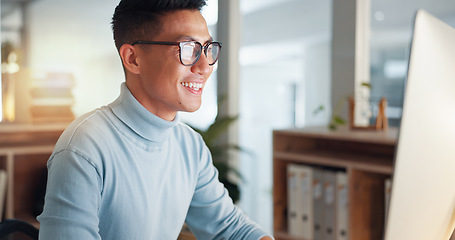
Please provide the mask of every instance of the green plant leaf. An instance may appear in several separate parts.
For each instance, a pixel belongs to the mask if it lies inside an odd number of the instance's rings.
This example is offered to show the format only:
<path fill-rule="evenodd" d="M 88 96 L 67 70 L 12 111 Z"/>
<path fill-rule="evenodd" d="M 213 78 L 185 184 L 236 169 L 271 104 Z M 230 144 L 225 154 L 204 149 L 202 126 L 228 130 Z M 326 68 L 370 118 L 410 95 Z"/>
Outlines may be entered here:
<path fill-rule="evenodd" d="M 234 183 L 231 181 L 227 179 L 223 180 L 220 180 L 228 191 L 229 195 L 235 204 L 236 203 L 237 203 L 240 198 L 240 190 L 238 186 L 238 184 Z"/>
<path fill-rule="evenodd" d="M 332 130 L 337 130 L 337 128 L 336 124 L 332 123 L 329 125 L 329 129 Z"/>
<path fill-rule="evenodd" d="M 208 129 L 205 132 L 203 137 L 205 142 L 208 143 L 212 143 L 212 141 L 216 140 L 220 135 L 226 132 L 231 124 L 238 119 L 238 115 L 234 117 L 217 117 L 214 123 L 210 125 Z"/>
<path fill-rule="evenodd" d="M 362 86 L 363 86 L 367 87 L 371 89 L 371 87 L 372 87 L 370 83 L 366 82 L 362 82 L 361 85 Z"/>
<path fill-rule="evenodd" d="M 241 182 L 245 182 L 245 180 L 240 172 L 241 171 L 236 170 L 238 169 L 231 168 L 232 173 L 233 172 L 235 176 L 239 178 Z"/>
<path fill-rule="evenodd" d="M 324 106 L 322 105 L 319 106 L 319 107 L 314 110 L 313 109 L 313 114 L 316 115 L 320 112 L 324 110 Z"/>
<path fill-rule="evenodd" d="M 344 125 L 346 122 L 344 119 L 339 116 L 334 116 L 334 117 L 333 119 L 336 124 Z"/>
<path fill-rule="evenodd" d="M 245 152 L 254 155 L 253 153 L 237 145 L 233 144 L 221 144 L 217 141 L 221 135 L 227 131 L 230 125 L 238 119 L 238 116 L 230 117 L 223 117 L 217 116 L 214 122 L 206 130 L 202 130 L 191 126 L 190 127 L 200 134 L 208 148 L 211 153 L 213 161 L 213 165 L 217 168 L 219 175 L 219 179 L 225 186 L 234 202 L 238 201 L 240 197 L 240 193 L 239 189 L 238 184 L 228 179 L 228 175 L 232 174 L 242 181 L 244 180 L 240 172 L 236 168 L 229 166 L 229 151 L 233 150 Z"/>
<path fill-rule="evenodd" d="M 217 161 L 219 162 L 213 162 L 214 166 L 218 169 L 219 175 L 219 179 L 227 179 L 228 172 L 230 167 L 225 162 L 221 162 Z"/>

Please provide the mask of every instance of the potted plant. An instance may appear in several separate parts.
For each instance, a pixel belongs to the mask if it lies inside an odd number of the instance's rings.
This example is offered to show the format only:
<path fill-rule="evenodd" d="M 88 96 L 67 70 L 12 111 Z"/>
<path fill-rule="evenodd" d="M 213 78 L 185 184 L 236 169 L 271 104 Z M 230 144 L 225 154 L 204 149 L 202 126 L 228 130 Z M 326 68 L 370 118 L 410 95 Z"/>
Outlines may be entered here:
<path fill-rule="evenodd" d="M 203 130 L 190 126 L 192 128 L 201 135 L 210 151 L 211 152 L 214 166 L 218 169 L 219 173 L 219 179 L 224 185 L 228 191 L 230 196 L 235 204 L 240 198 L 240 192 L 239 187 L 237 182 L 232 180 L 229 176 L 233 175 L 241 180 L 241 176 L 240 172 L 229 164 L 229 159 L 230 151 L 234 150 L 237 151 L 243 151 L 238 145 L 223 143 L 219 141 L 221 136 L 225 133 L 231 125 L 233 123 L 238 119 L 238 116 L 232 117 L 221 117 L 218 115 L 213 123 L 205 130 Z"/>

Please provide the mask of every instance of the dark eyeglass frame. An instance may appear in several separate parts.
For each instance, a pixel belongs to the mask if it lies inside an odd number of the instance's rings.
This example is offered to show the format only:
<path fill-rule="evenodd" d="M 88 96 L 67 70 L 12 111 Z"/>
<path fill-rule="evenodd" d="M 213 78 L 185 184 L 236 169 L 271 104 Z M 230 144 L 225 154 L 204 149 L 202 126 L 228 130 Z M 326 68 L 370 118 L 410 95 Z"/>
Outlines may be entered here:
<path fill-rule="evenodd" d="M 175 42 L 155 41 L 145 41 L 139 40 L 132 43 L 130 44 L 133 46 L 137 44 L 143 44 L 164 45 L 170 45 L 179 46 L 179 54 L 180 62 L 185 66 L 192 66 L 197 63 L 200 58 L 200 56 L 203 54 L 199 54 L 196 59 L 192 64 L 186 64 L 183 62 L 181 52 L 182 46 L 188 43 L 193 43 L 198 44 L 201 48 L 201 53 L 204 52 L 204 53 L 207 58 L 207 53 L 209 46 L 215 44 L 219 45 L 219 49 L 218 54 L 215 59 L 213 63 L 209 64 L 210 66 L 214 65 L 217 61 L 222 47 L 222 43 L 218 42 L 210 42 L 204 45 L 203 46 L 200 42 L 194 41 L 189 41 Z"/>

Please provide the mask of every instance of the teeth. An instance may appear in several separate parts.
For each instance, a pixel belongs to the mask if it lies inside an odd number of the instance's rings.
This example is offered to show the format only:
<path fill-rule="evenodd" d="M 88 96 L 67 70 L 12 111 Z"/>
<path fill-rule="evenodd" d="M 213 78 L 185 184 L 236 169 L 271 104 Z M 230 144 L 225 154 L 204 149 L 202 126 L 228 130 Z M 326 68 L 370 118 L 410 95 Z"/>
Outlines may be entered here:
<path fill-rule="evenodd" d="M 197 91 L 198 90 L 201 88 L 202 88 L 203 84 L 201 83 L 194 83 L 182 82 L 182 84 L 181 82 L 182 86 L 188 87 L 193 89 Z"/>

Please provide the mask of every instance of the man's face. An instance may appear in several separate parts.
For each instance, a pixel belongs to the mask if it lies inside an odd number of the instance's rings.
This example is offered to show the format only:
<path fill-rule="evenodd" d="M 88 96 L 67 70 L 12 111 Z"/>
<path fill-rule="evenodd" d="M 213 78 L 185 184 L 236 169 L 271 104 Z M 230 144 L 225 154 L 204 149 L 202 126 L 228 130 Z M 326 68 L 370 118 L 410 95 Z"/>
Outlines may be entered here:
<path fill-rule="evenodd" d="M 197 63 L 192 66 L 185 66 L 180 62 L 178 46 L 160 45 L 151 45 L 139 44 L 134 46 L 137 51 L 137 62 L 140 69 L 139 77 L 143 90 L 133 92 L 133 94 L 143 106 L 156 115 L 166 120 L 172 120 L 178 111 L 192 112 L 198 110 L 201 104 L 201 95 L 206 82 L 213 70 L 213 66 L 210 66 L 206 56 L 202 53 L 200 58 Z M 161 21 L 162 25 L 159 34 L 152 39 L 137 39 L 148 41 L 166 41 L 170 42 L 191 41 L 197 41 L 204 44 L 211 41 L 211 37 L 208 31 L 207 24 L 198 10 L 181 10 L 169 13 L 161 17 Z M 186 86 L 190 84 L 201 88 Z"/>

